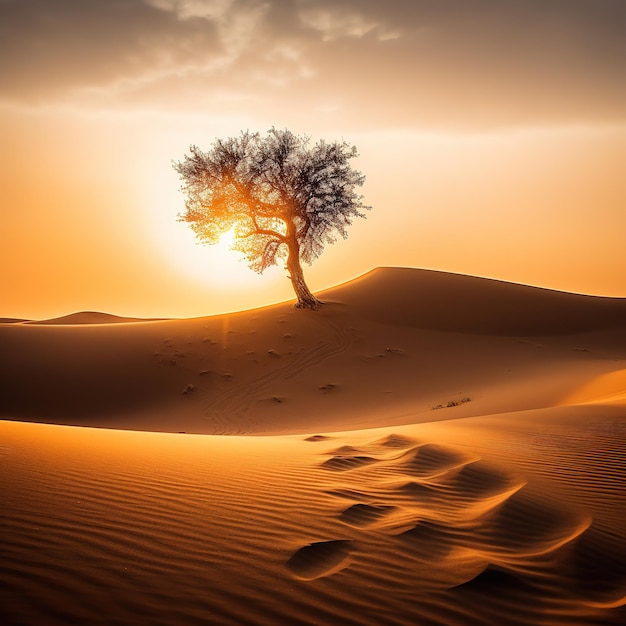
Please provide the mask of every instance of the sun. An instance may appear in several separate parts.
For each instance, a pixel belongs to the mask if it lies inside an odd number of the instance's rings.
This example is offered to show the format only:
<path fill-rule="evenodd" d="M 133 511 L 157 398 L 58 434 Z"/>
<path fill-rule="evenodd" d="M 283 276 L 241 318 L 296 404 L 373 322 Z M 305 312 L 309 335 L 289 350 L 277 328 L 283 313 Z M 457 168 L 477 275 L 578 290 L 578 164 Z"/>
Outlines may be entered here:
<path fill-rule="evenodd" d="M 215 244 L 215 247 L 231 253 L 233 252 L 232 247 L 236 239 L 235 233 L 235 229 L 236 228 L 232 227 L 221 235 L 217 244 Z"/>
<path fill-rule="evenodd" d="M 249 268 L 242 254 L 232 249 L 236 238 L 233 228 L 222 234 L 216 244 L 210 245 L 199 242 L 186 224 L 177 223 L 181 230 L 176 235 L 177 244 L 172 246 L 172 260 L 176 265 L 179 271 L 199 282 L 227 291 L 232 291 L 256 284 L 262 279 L 259 275 Z"/>
<path fill-rule="evenodd" d="M 165 169 L 150 179 L 151 184 L 146 186 L 146 214 L 150 219 L 149 239 L 151 252 L 159 261 L 159 271 L 176 276 L 182 283 L 191 284 L 201 288 L 207 288 L 217 295 L 221 292 L 233 294 L 239 292 L 258 295 L 271 291 L 280 285 L 286 284 L 284 268 L 276 266 L 268 269 L 261 275 L 250 269 L 242 253 L 232 249 L 236 237 L 233 227 L 222 234 L 216 244 L 210 245 L 199 242 L 187 224 L 177 220 L 177 215 L 182 208 L 180 191 L 176 179 L 169 175 L 169 170 Z"/>
<path fill-rule="evenodd" d="M 152 243 L 161 260 L 161 265 L 166 267 L 166 271 L 175 273 L 187 282 L 191 282 L 210 287 L 220 291 L 236 291 L 257 286 L 265 279 L 249 268 L 242 254 L 231 249 L 235 239 L 234 229 L 229 229 L 221 235 L 218 243 L 211 245 L 200 243 L 186 223 L 177 221 L 174 208 L 181 203 L 178 189 L 161 184 L 156 187 L 159 193 L 155 192 L 151 199 L 153 213 L 152 230 Z"/>

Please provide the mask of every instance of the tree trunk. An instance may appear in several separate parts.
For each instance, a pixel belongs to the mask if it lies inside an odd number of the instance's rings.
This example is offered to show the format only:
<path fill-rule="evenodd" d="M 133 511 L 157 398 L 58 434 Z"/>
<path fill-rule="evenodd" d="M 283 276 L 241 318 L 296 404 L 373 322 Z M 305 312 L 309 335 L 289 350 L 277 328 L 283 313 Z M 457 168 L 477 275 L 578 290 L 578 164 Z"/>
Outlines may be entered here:
<path fill-rule="evenodd" d="M 322 302 L 313 295 L 306 284 L 299 258 L 299 250 L 297 244 L 294 246 L 289 246 L 289 251 L 287 261 L 287 268 L 292 285 L 298 300 L 296 304 L 296 308 L 316 309 L 320 307 Z"/>

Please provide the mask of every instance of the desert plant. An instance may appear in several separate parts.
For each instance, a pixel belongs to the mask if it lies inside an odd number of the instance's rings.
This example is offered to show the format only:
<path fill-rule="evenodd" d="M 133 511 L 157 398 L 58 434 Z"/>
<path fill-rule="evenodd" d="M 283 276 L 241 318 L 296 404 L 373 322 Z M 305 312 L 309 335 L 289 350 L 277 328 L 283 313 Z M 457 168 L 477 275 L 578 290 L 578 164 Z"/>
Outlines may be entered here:
<path fill-rule="evenodd" d="M 182 162 L 173 163 L 183 182 L 181 189 L 186 196 L 186 212 L 180 215 L 180 220 L 188 222 L 201 242 L 216 244 L 223 233 L 232 230 L 235 236 L 232 248 L 243 253 L 251 268 L 259 273 L 283 259 L 297 298 L 297 307 L 315 309 L 322 303 L 307 288 L 300 261 L 310 264 L 321 254 L 326 244 L 334 243 L 338 237 L 347 238 L 347 228 L 355 217 L 365 217 L 362 209 L 368 209 L 355 189 L 363 184 L 365 176 L 351 167 L 350 160 L 357 156 L 356 148 L 344 142 L 318 142 L 312 146 L 308 137 L 295 135 L 291 131 L 272 128 L 264 136 L 246 131 L 237 137 L 216 140 L 206 154 L 194 145 Z"/>

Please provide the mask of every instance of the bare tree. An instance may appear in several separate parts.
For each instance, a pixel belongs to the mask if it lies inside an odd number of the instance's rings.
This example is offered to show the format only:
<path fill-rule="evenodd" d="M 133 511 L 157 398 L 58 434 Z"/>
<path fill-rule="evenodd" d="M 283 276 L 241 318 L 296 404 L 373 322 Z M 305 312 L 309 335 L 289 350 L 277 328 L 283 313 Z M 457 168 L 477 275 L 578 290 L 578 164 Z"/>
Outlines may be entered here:
<path fill-rule="evenodd" d="M 356 148 L 344 142 L 319 142 L 312 146 L 308 137 L 295 135 L 291 131 L 272 129 L 264 136 L 246 131 L 237 137 L 216 140 L 206 154 L 193 145 L 183 161 L 172 165 L 183 181 L 181 191 L 186 195 L 186 212 L 178 217 L 190 224 L 198 239 L 209 244 L 216 244 L 222 234 L 232 229 L 236 238 L 232 248 L 244 254 L 251 268 L 259 273 L 283 260 L 298 300 L 296 307 L 315 309 L 322 303 L 307 288 L 300 261 L 310 264 L 321 254 L 326 244 L 334 243 L 338 237 L 347 238 L 347 228 L 355 217 L 366 217 L 361 210 L 371 208 L 362 204 L 362 198 L 354 189 L 363 184 L 365 176 L 351 168 L 349 160 L 357 156 Z"/>

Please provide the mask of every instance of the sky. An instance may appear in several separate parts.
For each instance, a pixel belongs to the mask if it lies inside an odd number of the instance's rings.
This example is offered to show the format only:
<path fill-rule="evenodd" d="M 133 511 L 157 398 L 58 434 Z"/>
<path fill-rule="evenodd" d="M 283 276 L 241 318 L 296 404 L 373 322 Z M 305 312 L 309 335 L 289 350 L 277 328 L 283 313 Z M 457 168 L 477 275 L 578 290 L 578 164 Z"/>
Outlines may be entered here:
<path fill-rule="evenodd" d="M 313 291 L 342 283 L 379 266 L 409 266 L 476 275 L 573 292 L 626 298 L 626 1 L 611 0 L 0 0 L 0 261 L 3 272 L 0 317 L 42 319 L 88 309 L 139 317 L 193 317 L 255 307 L 294 298 L 284 268 L 274 268 L 260 277 L 223 246 L 197 245 L 189 226 L 177 220 L 185 205 L 172 162 L 181 160 L 193 143 L 206 151 L 216 139 L 277 126 L 318 139 L 347 141 L 360 151 L 352 166 L 365 173 L 364 200 L 371 208 L 366 219 L 353 223 L 348 239 L 332 245 L 304 272 Z"/>

